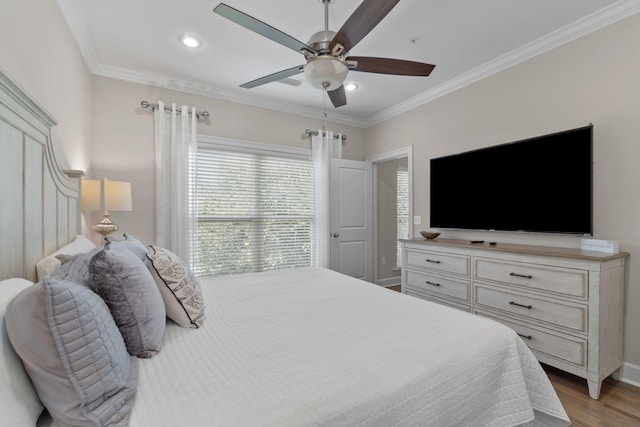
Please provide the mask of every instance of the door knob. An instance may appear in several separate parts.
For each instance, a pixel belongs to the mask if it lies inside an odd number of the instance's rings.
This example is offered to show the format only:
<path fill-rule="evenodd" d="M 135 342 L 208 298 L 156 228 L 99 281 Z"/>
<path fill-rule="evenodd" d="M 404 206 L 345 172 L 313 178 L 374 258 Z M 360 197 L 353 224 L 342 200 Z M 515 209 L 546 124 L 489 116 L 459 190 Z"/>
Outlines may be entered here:
<path fill-rule="evenodd" d="M 339 238 L 339 233 L 333 233 L 333 237 L 337 238 L 338 236 Z"/>

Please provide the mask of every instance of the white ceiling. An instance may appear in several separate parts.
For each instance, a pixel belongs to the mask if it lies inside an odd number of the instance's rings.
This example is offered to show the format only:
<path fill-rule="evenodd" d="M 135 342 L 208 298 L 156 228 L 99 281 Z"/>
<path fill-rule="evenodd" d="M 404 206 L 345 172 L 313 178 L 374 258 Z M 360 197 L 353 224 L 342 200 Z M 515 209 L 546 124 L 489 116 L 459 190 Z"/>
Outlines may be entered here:
<path fill-rule="evenodd" d="M 336 109 L 326 100 L 328 118 L 358 126 L 366 126 L 501 70 L 640 10 L 639 0 L 402 0 L 350 53 L 350 55 L 387 57 L 436 64 L 430 77 L 393 76 L 350 71 L 347 80 L 359 83 L 359 91 L 347 93 L 347 105 Z M 250 89 L 241 89 L 238 85 L 305 62 L 302 55 L 250 31 L 212 12 L 218 1 L 198 0 L 179 1 L 159 0 L 57 0 L 91 70 L 94 74 L 191 92 L 224 99 L 317 117 L 323 113 L 323 93 L 304 82 L 298 88 L 277 82 Z M 228 4 L 306 43 L 310 36 L 324 27 L 324 7 L 321 0 L 224 0 Z M 337 31 L 362 0 L 336 0 L 330 5 L 329 28 Z M 183 33 L 193 33 L 203 40 L 204 46 L 196 51 L 181 47 L 176 38 Z M 294 77 L 304 81 L 303 73 Z"/>

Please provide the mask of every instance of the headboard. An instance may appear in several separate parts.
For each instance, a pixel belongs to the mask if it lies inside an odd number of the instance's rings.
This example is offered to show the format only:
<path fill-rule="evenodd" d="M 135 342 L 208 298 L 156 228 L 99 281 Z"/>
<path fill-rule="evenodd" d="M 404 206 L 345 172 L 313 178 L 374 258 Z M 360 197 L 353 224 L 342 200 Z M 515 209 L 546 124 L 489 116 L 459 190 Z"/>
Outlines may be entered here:
<path fill-rule="evenodd" d="M 20 277 L 36 281 L 35 263 L 40 259 L 71 240 L 80 231 L 79 182 L 66 177 L 57 166 L 51 144 L 50 129 L 56 124 L 55 120 L 0 69 L 0 240 L 0 280 L 12 277 Z"/>

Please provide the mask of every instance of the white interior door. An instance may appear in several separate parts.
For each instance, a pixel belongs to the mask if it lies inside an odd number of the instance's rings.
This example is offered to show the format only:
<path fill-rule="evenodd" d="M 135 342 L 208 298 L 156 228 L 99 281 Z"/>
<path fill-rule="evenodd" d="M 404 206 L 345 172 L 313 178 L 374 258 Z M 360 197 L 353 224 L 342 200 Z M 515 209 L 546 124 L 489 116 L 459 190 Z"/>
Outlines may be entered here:
<path fill-rule="evenodd" d="M 332 159 L 331 168 L 331 234 L 330 265 L 331 269 L 357 278 L 373 282 L 373 223 L 372 164 L 367 162 L 339 159 Z"/>

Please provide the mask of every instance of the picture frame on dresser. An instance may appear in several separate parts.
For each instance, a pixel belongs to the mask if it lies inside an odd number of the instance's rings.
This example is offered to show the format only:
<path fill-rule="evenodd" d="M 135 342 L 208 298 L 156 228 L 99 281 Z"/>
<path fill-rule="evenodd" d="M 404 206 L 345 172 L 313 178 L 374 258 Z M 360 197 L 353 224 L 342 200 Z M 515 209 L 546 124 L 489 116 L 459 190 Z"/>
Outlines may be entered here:
<path fill-rule="evenodd" d="M 452 239 L 407 239 L 401 240 L 403 263 L 401 278 L 402 293 L 493 319 L 514 329 L 541 362 L 586 379 L 591 399 L 599 399 L 602 381 L 612 374 L 616 379 L 623 363 L 623 336 L 625 267 L 629 254 L 625 252 L 610 254 L 578 249 L 509 244 L 492 245 Z"/>

